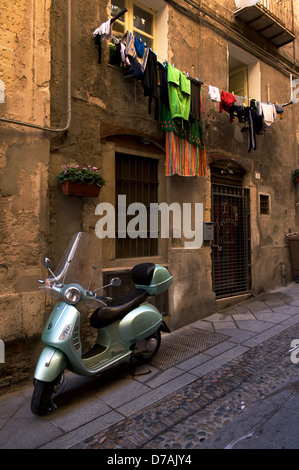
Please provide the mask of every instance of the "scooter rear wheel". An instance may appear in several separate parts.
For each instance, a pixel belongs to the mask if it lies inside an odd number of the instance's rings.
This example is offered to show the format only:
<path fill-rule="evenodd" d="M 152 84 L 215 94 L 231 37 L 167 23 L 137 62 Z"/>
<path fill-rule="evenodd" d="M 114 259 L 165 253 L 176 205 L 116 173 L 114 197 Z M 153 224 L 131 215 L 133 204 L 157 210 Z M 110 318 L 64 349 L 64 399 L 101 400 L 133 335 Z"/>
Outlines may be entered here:
<path fill-rule="evenodd" d="M 149 337 L 145 339 L 150 340 L 151 338 L 155 339 L 157 343 L 154 349 L 150 351 L 146 352 L 143 352 L 140 356 L 143 361 L 148 361 L 152 360 L 157 353 L 160 347 L 161 341 L 161 334 L 160 330 L 158 330 Z"/>
<path fill-rule="evenodd" d="M 40 416 L 47 414 L 49 414 L 56 408 L 51 399 L 54 389 L 54 388 L 57 383 L 57 379 L 51 382 L 47 382 L 36 380 L 34 385 L 34 389 L 31 402 L 31 410 L 33 414 Z"/>

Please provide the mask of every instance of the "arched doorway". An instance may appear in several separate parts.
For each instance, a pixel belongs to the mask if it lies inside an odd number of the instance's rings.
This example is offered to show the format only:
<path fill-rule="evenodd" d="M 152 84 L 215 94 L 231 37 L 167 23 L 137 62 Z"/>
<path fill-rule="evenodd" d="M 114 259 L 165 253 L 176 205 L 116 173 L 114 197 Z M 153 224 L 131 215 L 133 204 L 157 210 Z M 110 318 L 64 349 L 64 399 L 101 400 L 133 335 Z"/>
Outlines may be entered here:
<path fill-rule="evenodd" d="M 251 283 L 250 228 L 250 196 L 249 189 L 243 187 L 243 181 L 246 170 L 234 161 L 222 159 L 211 164 L 212 199 L 212 219 L 214 223 L 214 239 L 212 251 L 212 268 L 213 290 L 216 294 L 216 298 L 221 298 L 243 294 L 250 291 Z"/>

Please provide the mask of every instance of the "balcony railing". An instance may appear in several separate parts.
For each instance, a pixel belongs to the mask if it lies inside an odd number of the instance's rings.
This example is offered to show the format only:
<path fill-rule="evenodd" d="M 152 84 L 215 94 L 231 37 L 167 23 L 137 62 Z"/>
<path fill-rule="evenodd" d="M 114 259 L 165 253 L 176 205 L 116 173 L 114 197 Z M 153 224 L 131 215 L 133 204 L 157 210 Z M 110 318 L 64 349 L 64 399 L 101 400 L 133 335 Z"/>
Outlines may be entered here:
<path fill-rule="evenodd" d="M 291 42 L 295 39 L 294 28 L 293 0 L 261 0 L 261 1 L 252 6 L 239 8 L 239 9 L 235 11 L 235 16 L 245 22 L 249 26 L 279 47 Z"/>
<path fill-rule="evenodd" d="M 293 17 L 293 0 L 263 0 L 258 3 L 269 12 L 276 17 L 276 19 L 282 23 L 288 30 L 294 32 Z"/>

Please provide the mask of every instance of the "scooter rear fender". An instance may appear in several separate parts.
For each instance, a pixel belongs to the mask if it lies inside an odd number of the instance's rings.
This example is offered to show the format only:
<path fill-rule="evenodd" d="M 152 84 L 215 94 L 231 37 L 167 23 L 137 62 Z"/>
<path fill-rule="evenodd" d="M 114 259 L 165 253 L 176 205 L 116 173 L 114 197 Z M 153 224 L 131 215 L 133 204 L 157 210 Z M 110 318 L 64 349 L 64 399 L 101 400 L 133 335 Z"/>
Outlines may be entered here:
<path fill-rule="evenodd" d="M 67 363 L 67 358 L 63 352 L 56 348 L 52 347 L 46 346 L 43 350 L 38 361 L 35 371 L 34 375 L 35 379 L 47 382 L 50 382 L 57 378 L 59 374 L 61 374 L 66 367 Z"/>

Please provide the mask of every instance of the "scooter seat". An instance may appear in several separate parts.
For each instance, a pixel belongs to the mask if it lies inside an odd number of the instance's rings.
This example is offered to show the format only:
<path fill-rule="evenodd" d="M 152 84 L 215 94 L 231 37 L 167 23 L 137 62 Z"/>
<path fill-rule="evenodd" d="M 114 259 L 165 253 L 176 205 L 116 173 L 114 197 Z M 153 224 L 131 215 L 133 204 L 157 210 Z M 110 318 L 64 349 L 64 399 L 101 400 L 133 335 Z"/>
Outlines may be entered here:
<path fill-rule="evenodd" d="M 141 289 L 134 289 L 124 293 L 112 300 L 109 306 L 104 306 L 100 307 L 94 311 L 90 318 L 90 325 L 95 328 L 99 329 L 109 325 L 117 321 L 122 319 L 125 315 L 135 308 L 136 308 L 144 301 L 145 301 L 149 294 L 145 290 Z"/>

